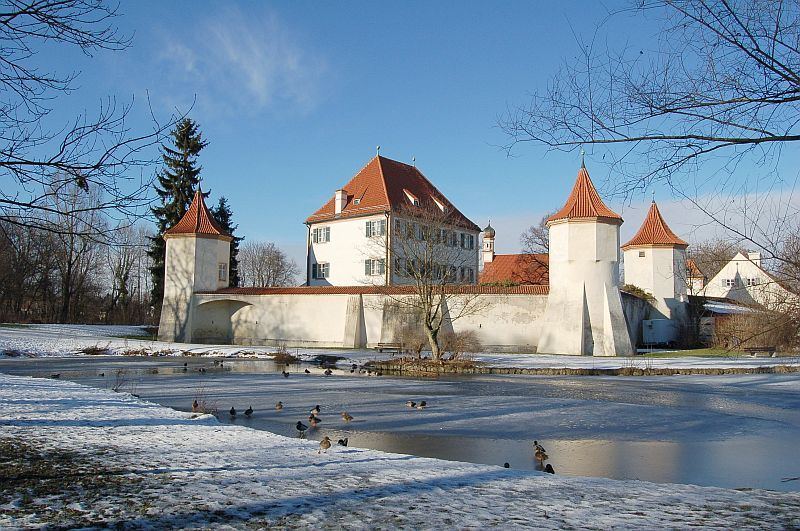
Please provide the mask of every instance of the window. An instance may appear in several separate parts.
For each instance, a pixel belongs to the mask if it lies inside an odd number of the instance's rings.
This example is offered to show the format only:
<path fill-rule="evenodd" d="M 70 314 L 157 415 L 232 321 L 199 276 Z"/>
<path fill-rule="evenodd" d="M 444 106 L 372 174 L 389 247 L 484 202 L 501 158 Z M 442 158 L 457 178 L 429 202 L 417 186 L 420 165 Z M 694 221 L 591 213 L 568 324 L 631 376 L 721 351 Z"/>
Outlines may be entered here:
<path fill-rule="evenodd" d="M 227 273 L 228 264 L 224 263 L 219 263 L 218 268 L 218 280 L 221 282 L 227 282 L 228 278 L 228 271 Z"/>
<path fill-rule="evenodd" d="M 365 227 L 365 233 L 367 237 L 385 236 L 386 230 L 386 219 L 379 220 L 367 221 Z"/>
<path fill-rule="evenodd" d="M 460 233 L 460 245 L 462 249 L 465 249 L 466 247 L 466 236 L 468 236 L 464 233 Z"/>
<path fill-rule="evenodd" d="M 313 229 L 312 234 L 312 239 L 313 243 L 324 243 L 330 241 L 330 227 L 321 227 Z"/>
<path fill-rule="evenodd" d="M 722 285 L 726 287 L 736 287 L 737 283 L 736 278 L 725 278 L 727 279 L 722 279 Z"/>
<path fill-rule="evenodd" d="M 751 278 L 747 278 L 747 286 L 752 287 L 760 284 L 760 279 L 757 277 L 749 277 Z"/>
<path fill-rule="evenodd" d="M 645 257 L 645 251 L 640 251 L 639 250 L 638 255 L 640 258 Z"/>
<path fill-rule="evenodd" d="M 451 247 L 457 247 L 458 245 L 458 234 L 454 231 L 450 233 L 451 241 Z"/>
<path fill-rule="evenodd" d="M 401 258 L 394 258 L 394 274 L 400 276 L 405 276 L 407 271 L 406 268 L 405 260 Z"/>
<path fill-rule="evenodd" d="M 424 240 L 424 228 L 420 225 L 416 223 L 413 223 L 413 232 L 414 236 L 417 240 L 422 241 Z"/>
<path fill-rule="evenodd" d="M 470 235 L 472 234 L 468 235 L 468 246 L 469 250 L 474 250 L 475 246 L 475 239 L 474 235 Z"/>
<path fill-rule="evenodd" d="M 359 205 L 361 200 L 360 198 L 355 198 L 353 202 L 355 206 L 356 205 Z"/>
<path fill-rule="evenodd" d="M 474 269 L 472 268 L 467 268 L 468 272 L 468 282 L 472 283 L 473 282 L 475 281 Z"/>
<path fill-rule="evenodd" d="M 315 279 L 324 279 L 329 277 L 330 267 L 329 263 L 313 263 L 312 266 L 312 277 Z"/>
<path fill-rule="evenodd" d="M 407 190 L 403 189 L 405 190 L 403 190 L 407 198 L 411 204 L 415 206 L 419 206 L 419 201 L 417 197 L 413 194 Z"/>
<path fill-rule="evenodd" d="M 385 271 L 385 259 L 368 259 L 364 261 L 365 265 L 365 275 L 372 276 L 383 275 Z"/>

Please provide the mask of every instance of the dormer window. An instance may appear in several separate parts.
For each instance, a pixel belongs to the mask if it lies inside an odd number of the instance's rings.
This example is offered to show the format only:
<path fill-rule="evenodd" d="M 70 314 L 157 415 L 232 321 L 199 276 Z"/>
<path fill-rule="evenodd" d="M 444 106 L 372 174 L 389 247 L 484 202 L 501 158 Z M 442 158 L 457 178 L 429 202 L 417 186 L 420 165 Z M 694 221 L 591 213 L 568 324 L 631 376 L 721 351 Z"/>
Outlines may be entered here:
<path fill-rule="evenodd" d="M 361 201 L 361 199 L 359 198 L 355 198 L 353 202 L 354 205 L 359 205 Z"/>
<path fill-rule="evenodd" d="M 415 195 L 408 191 L 408 190 L 404 189 L 403 191 L 405 194 L 410 203 L 415 206 L 419 206 L 419 200 Z"/>
<path fill-rule="evenodd" d="M 445 212 L 445 206 L 439 201 L 435 198 L 432 198 L 434 202 L 437 206 L 442 212 Z"/>

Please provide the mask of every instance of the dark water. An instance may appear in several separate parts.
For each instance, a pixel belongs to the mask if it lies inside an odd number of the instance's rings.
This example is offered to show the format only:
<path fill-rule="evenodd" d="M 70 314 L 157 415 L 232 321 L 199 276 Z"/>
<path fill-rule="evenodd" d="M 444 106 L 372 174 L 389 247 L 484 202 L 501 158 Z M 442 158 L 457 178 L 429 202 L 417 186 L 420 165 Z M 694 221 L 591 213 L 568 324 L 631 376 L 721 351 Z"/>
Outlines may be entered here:
<path fill-rule="evenodd" d="M 195 397 L 220 410 L 220 420 L 295 437 L 294 423 L 307 420 L 309 411 L 316 403 L 322 405 L 322 425 L 308 433 L 309 438 L 348 438 L 351 446 L 446 459 L 491 464 L 509 463 L 513 468 L 536 469 L 531 443 L 537 438 L 545 447 L 558 474 L 592 476 L 730 487 L 800 490 L 800 450 L 800 379 L 797 375 L 697 376 L 635 378 L 607 377 L 483 376 L 437 379 L 370 377 L 339 370 L 327 378 L 316 367 L 311 375 L 303 374 L 306 366 L 291 366 L 289 379 L 281 376 L 279 367 L 267 360 L 225 360 L 221 366 L 206 358 L 167 358 L 80 357 L 0 360 L 0 372 L 40 376 L 61 373 L 61 378 L 104 388 L 116 388 L 177 409 L 188 410 Z M 406 400 L 424 400 L 430 404 L 425 410 L 408 409 Z M 240 414 L 250 405 L 256 411 L 250 419 Z M 346 410 L 355 418 L 348 424 L 339 413 Z M 232 419 L 227 411 L 233 404 L 241 413 Z M 280 413 L 273 407 L 279 399 L 286 405 Z"/>

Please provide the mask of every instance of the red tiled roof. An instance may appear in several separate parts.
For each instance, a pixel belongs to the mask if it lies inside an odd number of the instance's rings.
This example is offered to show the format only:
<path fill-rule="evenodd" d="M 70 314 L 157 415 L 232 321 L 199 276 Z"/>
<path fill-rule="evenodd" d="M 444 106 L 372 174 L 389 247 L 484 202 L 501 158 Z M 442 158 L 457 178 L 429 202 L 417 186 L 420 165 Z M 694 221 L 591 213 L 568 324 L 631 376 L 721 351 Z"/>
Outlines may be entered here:
<path fill-rule="evenodd" d="M 643 224 L 635 236 L 628 242 L 622 246 L 623 250 L 637 246 L 663 245 L 670 246 L 687 247 L 689 244 L 677 236 L 668 226 L 661 215 L 656 203 L 653 201 Z"/>
<path fill-rule="evenodd" d="M 549 281 L 549 254 L 510 254 L 508 255 L 495 255 L 493 261 L 485 264 L 479 280 L 481 284 L 508 282 L 529 285 L 547 285 Z"/>
<path fill-rule="evenodd" d="M 688 274 L 688 278 L 706 278 L 704 273 L 700 270 L 696 263 L 694 259 L 687 259 L 686 263 L 686 267 Z"/>
<path fill-rule="evenodd" d="M 588 172 L 583 165 L 579 171 L 574 187 L 563 208 L 548 218 L 547 222 L 564 219 L 589 218 L 599 218 L 607 220 L 618 220 L 621 224 L 622 218 L 606 206 L 601 199 L 589 176 Z"/>
<path fill-rule="evenodd" d="M 387 294 L 392 295 L 413 294 L 416 289 L 412 286 L 297 286 L 299 287 L 225 288 L 214 291 L 197 292 L 201 294 L 227 295 L 316 295 L 325 294 L 336 295 L 377 294 Z M 543 285 L 498 286 L 466 284 L 464 285 L 450 285 L 445 287 L 445 292 L 449 294 L 518 294 L 547 295 L 550 286 Z"/>
<path fill-rule="evenodd" d="M 340 215 L 335 214 L 334 195 L 319 209 L 305 220 L 309 223 L 387 212 L 407 212 L 413 207 L 406 195 L 406 191 L 420 200 L 421 207 L 432 207 L 433 198 L 451 213 L 453 224 L 479 232 L 480 228 L 465 216 L 415 167 L 377 155 L 364 167 L 342 188 L 347 193 L 347 201 Z"/>
<path fill-rule="evenodd" d="M 205 204 L 202 192 L 198 187 L 192 202 L 187 211 L 178 223 L 165 232 L 165 236 L 171 235 L 188 234 L 199 234 L 230 238 L 229 234 L 225 232 L 211 214 Z"/>

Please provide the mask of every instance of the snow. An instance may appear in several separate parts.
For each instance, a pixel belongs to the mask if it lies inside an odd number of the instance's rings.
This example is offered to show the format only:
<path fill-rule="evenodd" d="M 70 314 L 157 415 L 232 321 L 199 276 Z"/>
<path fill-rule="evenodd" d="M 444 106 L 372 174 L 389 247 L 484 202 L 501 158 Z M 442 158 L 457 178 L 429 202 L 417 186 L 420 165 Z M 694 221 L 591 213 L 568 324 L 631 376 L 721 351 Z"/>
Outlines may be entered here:
<path fill-rule="evenodd" d="M 338 528 L 452 528 L 496 526 L 552 529 L 570 527 L 605 529 L 680 528 L 696 525 L 712 528 L 790 528 L 800 526 L 800 494 L 757 490 L 741 491 L 697 486 L 554 476 L 530 471 L 446 461 L 337 446 L 320 455 L 316 442 L 285 437 L 236 425 L 222 425 L 209 415 L 197 417 L 136 399 L 130 395 L 86 387 L 71 382 L 0 375 L 0 441 L 15 437 L 47 450 L 68 451 L 87 462 L 83 476 L 110 464 L 115 467 L 116 487 L 95 498 L 88 491 L 76 495 L 68 483 L 80 480 L 80 475 L 62 483 L 62 491 L 28 501 L 21 492 L 12 492 L 0 509 L 0 528 L 39 527 L 54 524 L 46 519 L 58 512 L 58 525 L 144 527 L 206 527 L 235 528 L 271 526 Z"/>
<path fill-rule="evenodd" d="M 143 335 L 142 327 L 133 326 L 67 325 L 46 324 L 16 327 L 0 326 L 0 352 L 11 352 L 29 356 L 69 356 L 84 355 L 80 350 L 90 347 L 100 347 L 107 350 L 109 354 L 178 355 L 229 357 L 251 357 L 270 358 L 275 353 L 276 347 L 259 346 L 191 344 L 120 338 L 115 336 Z M 765 358 L 744 356 L 718 357 L 635 358 L 613 357 L 594 357 L 539 354 L 514 354 L 483 352 L 472 355 L 473 359 L 490 367 L 517 368 L 566 368 L 585 369 L 654 368 L 752 368 L 782 365 L 800 366 L 800 357 Z M 288 351 L 306 362 L 319 355 L 331 355 L 346 358 L 338 364 L 345 366 L 354 363 L 362 364 L 368 361 L 391 359 L 393 355 L 366 349 L 361 350 L 292 348 Z"/>

